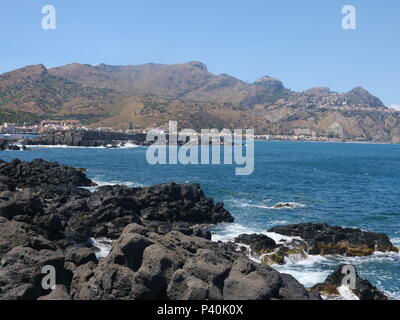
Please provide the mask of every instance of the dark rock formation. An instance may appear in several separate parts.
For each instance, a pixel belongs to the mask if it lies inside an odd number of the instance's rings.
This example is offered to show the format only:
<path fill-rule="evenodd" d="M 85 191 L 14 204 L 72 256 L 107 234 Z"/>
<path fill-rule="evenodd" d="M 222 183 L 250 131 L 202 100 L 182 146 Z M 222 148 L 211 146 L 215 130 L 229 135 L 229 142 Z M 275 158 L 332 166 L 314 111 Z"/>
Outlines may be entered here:
<path fill-rule="evenodd" d="M 308 253 L 315 255 L 340 254 L 350 256 L 366 256 L 371 255 L 376 251 L 387 252 L 391 251 L 398 252 L 398 250 L 390 241 L 388 237 L 384 234 L 361 231 L 360 229 L 345 228 L 333 226 L 323 223 L 320 224 L 306 223 L 301 224 L 281 226 L 270 229 L 269 231 L 288 236 L 298 236 L 305 240 Z"/>
<path fill-rule="evenodd" d="M 272 252 L 265 254 L 261 256 L 261 263 L 269 265 L 279 264 L 282 265 L 287 263 L 287 259 L 293 258 L 296 259 L 303 259 L 307 257 L 306 251 L 307 247 L 304 242 L 296 239 L 291 241 L 278 244 L 277 248 Z"/>
<path fill-rule="evenodd" d="M 168 183 L 146 188 L 130 188 L 122 186 L 103 186 L 93 193 L 75 186 L 90 185 L 91 181 L 79 170 L 39 160 L 28 164 L 15 160 L 9 163 L 0 162 L 0 182 L 10 182 L 0 194 L 0 300 L 130 299 L 306 299 L 319 299 L 315 292 L 310 295 L 304 287 L 290 276 L 281 274 L 270 267 L 251 262 L 246 255 L 236 251 L 235 245 L 211 242 L 210 232 L 198 225 L 233 221 L 233 217 L 224 209 L 222 204 L 214 204 L 213 200 L 206 197 L 198 185 Z M 102 259 L 97 259 L 90 237 L 107 237 L 115 239 L 110 254 Z M 43 271 L 44 266 L 54 266 L 56 273 L 56 286 L 52 291 L 42 287 Z M 15 190 L 19 188 L 31 187 L 31 189 Z"/>
<path fill-rule="evenodd" d="M 81 170 L 36 158 L 33 162 L 24 162 L 16 159 L 10 162 L 6 162 L 0 159 L 0 180 L 4 183 L 5 180 L 10 189 L 19 188 L 29 188 L 38 187 L 42 188 L 46 186 L 77 187 L 80 186 L 89 186 L 93 185 L 93 182 L 85 176 L 85 174 Z"/>
<path fill-rule="evenodd" d="M 212 199 L 205 197 L 199 185 L 179 185 L 172 182 L 160 185 L 141 188 L 131 188 L 123 186 L 107 186 L 99 188 L 96 192 L 89 194 L 83 198 L 79 198 L 68 202 L 60 210 L 64 215 L 71 211 L 71 205 L 75 212 L 82 213 L 72 215 L 69 220 L 67 230 L 70 237 L 76 238 L 85 237 L 89 235 L 93 237 L 106 237 L 114 239 L 119 237 L 123 228 L 130 223 L 137 223 L 147 225 L 155 232 L 166 233 L 172 230 L 178 230 L 189 235 L 198 235 L 210 238 L 210 233 L 194 226 L 200 224 L 213 224 L 225 222 L 233 222 L 233 218 L 229 212 L 224 209 L 222 204 L 214 204 Z"/>
<path fill-rule="evenodd" d="M 242 234 L 233 240 L 241 250 L 254 257 L 260 260 L 262 264 L 271 265 L 278 264 L 282 265 L 286 263 L 286 258 L 294 255 L 305 258 L 307 256 L 306 251 L 306 242 L 296 239 L 289 241 L 285 241 L 277 243 L 274 240 L 267 236 L 262 234 L 254 234 L 250 235 L 246 234 Z M 249 248 L 241 246 L 246 244 Z"/>
<path fill-rule="evenodd" d="M 343 280 L 347 273 L 343 273 L 343 269 L 346 265 L 341 264 L 331 275 L 330 274 L 324 282 L 314 286 L 309 290 L 319 292 L 320 294 L 328 297 L 333 296 L 337 296 L 340 294 L 338 288 L 342 286 Z M 367 280 L 360 278 L 356 270 L 356 276 L 355 289 L 349 289 L 361 300 L 388 300 L 387 296 L 381 292 L 375 287 Z M 355 270 L 355 266 L 350 266 L 353 267 Z"/>
<path fill-rule="evenodd" d="M 197 300 L 201 299 L 246 300 L 292 299 L 307 300 L 321 298 L 316 290 L 308 292 L 294 277 L 280 273 L 268 266 L 253 262 L 233 244 L 210 242 L 211 234 L 203 225 L 234 221 L 231 214 L 204 194 L 199 185 L 167 183 L 150 187 L 132 188 L 121 186 L 100 187 L 94 192 L 77 187 L 93 184 L 81 170 L 39 160 L 28 163 L 15 160 L 9 163 L 0 160 L 0 300 L 24 300 L 139 299 Z M 267 236 L 251 235 L 238 237 L 239 242 L 246 243 L 259 254 L 272 250 L 284 250 Z M 97 258 L 91 237 L 105 237 L 113 239 L 112 250 L 106 258 Z M 44 266 L 53 266 L 56 272 L 56 289 L 49 290 L 42 287 L 43 271 Z"/>
<path fill-rule="evenodd" d="M 23 145 L 22 147 L 20 147 L 17 145 L 11 143 L 15 143 L 15 139 L 14 141 L 9 141 L 8 139 L 0 138 L 0 151 L 10 150 L 14 151 L 18 151 L 22 150 L 24 151 L 28 149 Z"/>
<path fill-rule="evenodd" d="M 1 260 L 0 271 L 0 300 L 31 300 L 36 299 L 41 296 L 49 294 L 51 291 L 43 289 L 41 282 L 45 275 L 42 271 L 43 266 L 52 266 L 55 268 L 57 284 L 66 284 L 66 276 L 64 266 L 64 257 L 61 251 L 42 250 L 38 251 L 28 247 L 19 247 L 14 248 L 5 254 Z"/>
<path fill-rule="evenodd" d="M 54 250 L 55 246 L 50 241 L 39 235 L 30 229 L 29 225 L 16 221 L 10 221 L 6 218 L 0 217 L 0 259 L 8 252 L 15 247 L 20 246 L 25 246 L 30 247 L 36 250 L 46 249 L 50 249 Z"/>
<path fill-rule="evenodd" d="M 75 266 L 78 266 L 86 264 L 90 262 L 94 262 L 97 263 L 98 261 L 96 256 L 92 248 L 83 247 L 79 248 L 75 247 L 69 247 L 64 252 L 66 261 L 74 263 Z"/>
<path fill-rule="evenodd" d="M 40 297 L 36 300 L 54 300 L 63 301 L 72 300 L 72 298 L 69 294 L 67 289 L 66 286 L 62 285 L 58 285 L 57 284 L 56 289 L 52 290 L 52 292 L 45 296 Z"/>
<path fill-rule="evenodd" d="M 298 299 L 309 300 L 310 296 L 303 286 L 290 276 L 281 274 L 268 266 L 260 265 L 250 261 L 245 255 L 236 252 L 235 247 L 229 244 L 211 242 L 201 238 L 187 236 L 175 231 L 162 235 L 157 234 L 142 226 L 133 223 L 125 228 L 120 238 L 113 243 L 113 248 L 109 255 L 96 266 L 88 265 L 79 271 L 79 277 L 75 277 L 72 285 L 75 299 L 135 299 L 212 300 L 239 300 Z"/>
<path fill-rule="evenodd" d="M 104 186 L 93 192 L 79 188 L 68 188 L 73 186 L 92 185 L 92 181 L 86 178 L 85 174 L 79 170 L 40 160 L 36 160 L 31 163 L 22 162 L 15 160 L 9 163 L 0 162 L 0 181 L 6 183 L 6 191 L 0 192 L 0 217 L 27 224 L 36 233 L 51 241 L 57 241 L 61 248 L 67 246 L 68 241 L 84 243 L 91 237 L 104 237 L 117 239 L 126 225 L 136 223 L 147 225 L 153 231 L 166 234 L 172 230 L 178 230 L 188 235 L 210 238 L 210 233 L 196 224 L 214 224 L 224 222 L 233 222 L 233 218 L 229 212 L 224 209 L 222 204 L 214 204 L 213 200 L 206 197 L 198 185 L 168 183 L 156 186 L 140 188 L 131 188 L 124 186 Z M 34 187 L 34 189 L 24 189 L 16 192 L 14 187 Z"/>
<path fill-rule="evenodd" d="M 87 147 L 108 147 L 110 146 L 116 148 L 120 145 L 128 142 L 139 145 L 147 145 L 145 133 L 128 134 L 113 132 L 91 131 L 57 131 L 55 132 L 45 134 L 33 139 L 29 139 L 24 142 L 27 145 L 61 145 Z"/>
<path fill-rule="evenodd" d="M 243 234 L 234 239 L 234 243 L 249 245 L 252 252 L 258 255 L 262 255 L 264 253 L 270 252 L 276 248 L 277 246 L 276 242 L 272 239 L 265 235 L 261 234 L 254 234 L 250 235 L 246 234 Z"/>

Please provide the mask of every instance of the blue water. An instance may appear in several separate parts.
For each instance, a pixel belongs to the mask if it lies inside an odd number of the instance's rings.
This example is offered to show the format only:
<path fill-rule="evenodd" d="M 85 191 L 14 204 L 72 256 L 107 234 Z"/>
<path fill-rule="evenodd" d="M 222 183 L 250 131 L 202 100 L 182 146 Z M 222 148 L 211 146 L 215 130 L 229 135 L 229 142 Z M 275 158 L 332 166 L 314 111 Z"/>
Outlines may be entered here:
<path fill-rule="evenodd" d="M 30 152 L 8 151 L 0 153 L 0 159 L 9 160 L 17 157 L 28 162 L 36 157 L 73 166 L 87 168 L 89 177 L 96 181 L 108 183 L 126 183 L 132 185 L 149 185 L 171 181 L 197 183 L 201 184 L 207 195 L 219 202 L 224 202 L 226 208 L 236 217 L 236 224 L 215 227 L 216 237 L 227 239 L 243 232 L 262 232 L 273 226 L 290 223 L 311 222 L 326 222 L 333 225 L 356 227 L 369 231 L 386 233 L 396 245 L 400 246 L 400 145 L 279 142 L 255 142 L 255 172 L 250 176 L 235 176 L 234 166 L 214 165 L 185 166 L 181 165 L 150 166 L 146 161 L 146 148 L 116 149 L 84 148 L 36 148 Z M 291 273 L 307 286 L 320 282 L 342 261 L 356 264 L 361 277 L 366 278 L 393 298 L 400 299 L 400 254 L 378 254 L 371 257 L 361 258 L 316 257 L 284 266 L 276 267 L 281 271 Z M 278 210 L 271 208 L 278 202 L 294 202 L 299 204 L 299 208 Z"/>

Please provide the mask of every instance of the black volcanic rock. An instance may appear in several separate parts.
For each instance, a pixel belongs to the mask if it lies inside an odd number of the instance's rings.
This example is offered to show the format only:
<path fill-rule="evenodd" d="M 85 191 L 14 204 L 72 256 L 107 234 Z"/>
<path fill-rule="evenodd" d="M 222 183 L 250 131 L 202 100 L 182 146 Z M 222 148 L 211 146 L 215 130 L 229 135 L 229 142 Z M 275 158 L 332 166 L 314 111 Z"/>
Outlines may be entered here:
<path fill-rule="evenodd" d="M 72 300 L 72 297 L 69 295 L 68 290 L 65 285 L 57 285 L 56 287 L 52 292 L 45 296 L 40 297 L 36 300 L 62 301 L 65 301 Z"/>
<path fill-rule="evenodd" d="M 6 162 L 0 159 L 0 176 L 5 177 L 8 181 L 8 185 L 12 188 L 29 188 L 51 186 L 74 187 L 92 186 L 93 182 L 85 176 L 85 175 L 81 170 L 66 166 L 64 166 L 54 162 L 50 162 L 40 159 L 36 159 L 31 162 L 24 162 L 17 159 L 10 162 Z"/>
<path fill-rule="evenodd" d="M 134 223 L 149 225 L 157 230 L 162 229 L 170 230 L 175 229 L 182 231 L 186 228 L 181 223 L 188 223 L 187 229 L 196 224 L 215 224 L 225 222 L 233 222 L 233 218 L 229 212 L 224 209 L 222 204 L 214 204 L 213 200 L 205 196 L 199 185 L 167 183 L 150 187 L 136 188 L 131 188 L 124 186 L 107 186 L 101 187 L 89 197 L 86 203 L 89 210 L 80 215 L 76 215 L 71 218 L 70 225 L 72 229 L 77 225 L 79 231 L 84 225 L 94 237 L 101 237 L 118 238 L 122 230 L 127 224 Z M 196 228 L 196 230 L 183 232 L 191 234 L 204 232 Z"/>
<path fill-rule="evenodd" d="M 196 225 L 205 224 L 215 224 L 223 222 L 233 222 L 233 216 L 224 209 L 222 204 L 214 204 L 213 200 L 205 196 L 199 185 L 168 183 L 150 187 L 136 188 L 131 188 L 124 186 L 109 186 L 101 187 L 93 193 L 88 190 L 74 187 L 79 186 L 92 185 L 92 181 L 80 170 L 40 160 L 35 160 L 31 163 L 14 160 L 8 163 L 1 160 L 0 165 L 0 183 L 4 183 L 4 191 L 0 193 L 0 217 L 29 225 L 30 230 L 50 241 L 55 241 L 61 247 L 69 246 L 68 241 L 84 243 L 91 237 L 105 237 L 117 239 L 126 225 L 136 223 L 147 225 L 153 231 L 165 234 L 175 229 L 189 235 L 211 238 L 210 232 Z M 33 189 L 24 189 L 16 191 L 16 188 L 33 187 Z"/>
<path fill-rule="evenodd" d="M 342 286 L 343 278 L 347 275 L 341 271 L 347 265 L 341 264 L 343 265 L 338 266 L 334 272 L 328 276 L 326 280 L 322 283 L 318 284 L 314 286 L 309 290 L 316 291 L 325 296 L 332 296 L 339 295 L 338 288 Z M 355 289 L 349 289 L 361 300 L 388 300 L 388 298 L 385 294 L 381 292 L 367 280 L 360 278 L 356 270 L 356 276 Z M 355 270 L 355 266 L 350 266 L 353 267 Z"/>
<path fill-rule="evenodd" d="M 0 151 L 10 150 L 15 151 L 20 151 L 21 149 L 18 145 L 13 145 L 8 143 L 10 142 L 6 139 L 2 138 L 0 138 Z M 23 150 L 25 151 L 27 149 L 24 147 L 22 147 L 22 149 Z"/>
<path fill-rule="evenodd" d="M 73 284 L 74 292 L 74 299 L 80 300 L 117 299 L 127 300 L 132 299 L 211 300 L 244 300 L 295 299 L 310 300 L 310 296 L 306 289 L 293 278 L 282 274 L 267 266 L 260 265 L 250 261 L 246 256 L 236 251 L 233 245 L 213 242 L 200 238 L 187 236 L 175 231 L 162 235 L 157 234 L 142 226 L 133 224 L 126 227 L 118 240 L 114 242 L 112 250 L 108 256 L 99 262 L 97 266 L 89 265 L 81 268 L 80 272 L 83 277 L 76 278 Z"/>
<path fill-rule="evenodd" d="M 34 232 L 27 224 L 16 221 L 10 221 L 6 218 L 0 217 L 0 259 L 8 252 L 15 247 L 20 246 L 25 246 L 30 247 L 36 250 L 40 250 L 45 249 L 54 250 L 55 246 L 50 241 L 39 235 Z"/>
<path fill-rule="evenodd" d="M 65 260 L 73 263 L 77 266 L 83 265 L 89 263 L 89 262 L 93 262 L 97 263 L 97 259 L 95 254 L 92 248 L 84 247 L 70 247 L 66 249 L 65 254 Z"/>
<path fill-rule="evenodd" d="M 123 186 L 111 186 L 101 187 L 94 192 L 76 186 L 93 184 L 81 170 L 41 160 L 36 160 L 30 163 L 15 160 L 10 162 L 0 161 L 0 181 L 5 187 L 0 193 L 0 299 L 11 300 L 39 299 L 44 300 L 59 300 L 85 296 L 85 284 L 93 277 L 107 276 L 123 264 L 127 266 L 116 278 L 116 286 L 115 293 L 103 292 L 102 297 L 114 298 L 125 298 L 125 281 L 137 283 L 133 297 L 143 298 L 158 297 L 166 297 L 167 284 L 174 272 L 192 255 L 201 247 L 210 249 L 211 232 L 200 225 L 234 221 L 232 215 L 223 208 L 223 204 L 214 204 L 213 200 L 205 196 L 199 185 L 169 183 L 143 188 L 130 188 Z M 90 237 L 106 237 L 118 240 L 111 256 L 106 258 L 114 262 L 106 265 L 98 262 Z M 56 267 L 57 279 L 57 288 L 52 292 L 41 288 L 42 268 L 45 264 Z M 154 244 L 159 244 L 148 249 L 150 262 L 142 269 L 143 251 Z M 186 237 L 181 249 L 178 237 Z M 174 253 L 180 250 L 182 254 L 177 260 Z M 99 298 L 100 292 L 92 298 Z M 142 273 L 136 273 L 141 267 Z M 125 227 L 126 234 L 121 234 Z"/>
<path fill-rule="evenodd" d="M 269 237 L 265 235 L 261 234 L 252 234 L 250 235 L 246 234 L 242 234 L 235 238 L 234 241 L 235 243 L 249 245 L 251 250 L 255 253 L 255 254 L 260 255 L 266 252 L 269 252 L 277 247 L 277 245 L 275 241 Z"/>
<path fill-rule="evenodd" d="M 150 144 L 146 140 L 146 134 L 142 133 L 129 134 L 114 132 L 88 131 L 55 131 L 55 132 L 44 134 L 33 139 L 28 139 L 23 142 L 27 145 L 61 145 L 85 147 L 103 147 L 116 148 L 128 142 L 138 145 L 146 145 Z"/>
<path fill-rule="evenodd" d="M 44 266 L 54 266 L 56 273 L 56 283 L 66 285 L 66 275 L 64 267 L 64 257 L 60 251 L 44 250 L 39 251 L 28 247 L 19 247 L 14 248 L 4 255 L 1 260 L 0 269 L 0 300 L 34 300 L 51 292 L 42 288 L 41 282 L 45 274 L 41 273 Z"/>
<path fill-rule="evenodd" d="M 365 256 L 372 255 L 375 251 L 390 252 L 388 251 L 398 252 L 398 250 L 390 241 L 388 237 L 384 234 L 361 231 L 361 229 L 345 228 L 334 226 L 330 226 L 324 223 L 315 224 L 311 223 L 306 223 L 302 224 L 298 224 L 275 227 L 268 231 L 288 236 L 298 236 L 306 241 L 308 253 L 316 255 L 335 254 L 341 254 L 349 256 Z"/>
<path fill-rule="evenodd" d="M 199 185 L 167 183 L 150 187 L 134 188 L 123 186 L 104 186 L 93 192 L 76 186 L 92 183 L 81 170 L 39 160 L 28 163 L 15 160 L 9 163 L 0 161 L 0 182 L 5 188 L 0 194 L 0 300 L 33 300 L 144 299 L 195 300 L 201 299 L 246 300 L 305 300 L 320 299 L 319 293 L 315 290 L 309 292 L 292 276 L 282 274 L 268 266 L 253 262 L 232 243 L 210 242 L 211 233 L 201 225 L 234 221 L 232 215 L 220 204 L 205 196 Z M 277 245 L 272 239 L 261 235 L 249 235 L 238 237 L 259 252 L 271 250 Z M 113 239 L 111 252 L 104 258 L 96 258 L 92 238 L 107 237 Z M 51 265 L 55 268 L 57 277 L 55 291 L 43 289 L 41 283 L 43 276 L 42 267 Z M 368 287 L 366 283 L 360 290 L 364 296 L 368 294 Z M 362 239 L 371 239 L 363 234 Z"/>
<path fill-rule="evenodd" d="M 112 186 L 102 187 L 97 191 L 92 193 L 84 189 L 77 189 L 49 188 L 33 191 L 26 189 L 14 192 L 8 191 L 0 192 L 0 217 L 28 224 L 33 231 L 52 241 L 63 240 L 85 242 L 91 237 L 106 237 L 114 239 L 119 237 L 123 228 L 127 225 L 133 223 L 145 224 L 155 232 L 166 233 L 172 230 L 179 230 L 186 234 L 210 238 L 210 233 L 196 224 L 212 224 L 233 221 L 233 217 L 223 208 L 222 204 L 214 204 L 212 199 L 205 197 L 198 185 L 179 185 L 172 183 L 157 186 L 142 188 L 130 188 L 123 186 Z"/>

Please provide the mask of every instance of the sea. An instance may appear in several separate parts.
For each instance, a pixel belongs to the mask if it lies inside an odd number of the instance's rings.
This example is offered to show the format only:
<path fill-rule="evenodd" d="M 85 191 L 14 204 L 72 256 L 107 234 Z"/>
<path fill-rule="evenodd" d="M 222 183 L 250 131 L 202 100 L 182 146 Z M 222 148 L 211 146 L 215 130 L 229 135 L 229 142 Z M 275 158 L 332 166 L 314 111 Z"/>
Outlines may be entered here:
<path fill-rule="evenodd" d="M 266 233 L 269 228 L 293 223 L 314 222 L 325 222 L 331 225 L 347 227 L 355 227 L 368 231 L 386 233 L 394 244 L 400 247 L 400 145 L 372 144 L 257 141 L 255 145 L 255 170 L 251 176 L 235 176 L 235 165 L 150 165 L 146 159 L 147 148 L 128 145 L 120 149 L 67 147 L 63 146 L 41 147 L 32 147 L 31 151 L 5 151 L 0 153 L 0 158 L 7 161 L 17 158 L 26 161 L 41 158 L 71 166 L 87 168 L 87 175 L 100 185 L 113 184 L 124 184 L 135 187 L 145 186 L 168 182 L 200 184 L 206 195 L 213 198 L 217 202 L 222 202 L 235 218 L 235 223 L 218 225 L 212 228 L 213 240 L 229 241 L 242 233 Z M 312 256 L 290 259 L 286 265 L 273 267 L 282 272 L 291 274 L 307 287 L 323 281 L 340 263 L 355 264 L 360 276 L 368 280 L 391 298 L 400 300 L 400 254 L 392 253 L 377 253 L 369 257 L 354 258 L 335 256 Z M 292 208 L 275 209 L 275 204 L 291 202 Z"/>

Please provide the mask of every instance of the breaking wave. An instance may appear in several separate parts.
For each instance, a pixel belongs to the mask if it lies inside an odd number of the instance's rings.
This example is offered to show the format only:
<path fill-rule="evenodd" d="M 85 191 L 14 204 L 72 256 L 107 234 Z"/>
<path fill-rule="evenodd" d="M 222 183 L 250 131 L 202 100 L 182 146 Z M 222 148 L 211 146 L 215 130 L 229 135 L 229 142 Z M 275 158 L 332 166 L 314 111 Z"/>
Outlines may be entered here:
<path fill-rule="evenodd" d="M 113 148 L 111 144 L 107 146 L 90 147 L 82 146 L 78 146 L 58 145 L 30 145 L 25 147 L 30 148 L 44 148 L 63 149 L 67 148 L 70 149 L 108 149 L 112 150 L 115 149 L 117 150 L 122 149 L 126 149 L 139 148 L 142 146 L 131 143 L 127 143 L 123 144 L 121 143 L 117 145 L 117 148 Z"/>
<path fill-rule="evenodd" d="M 318 283 L 322 283 L 336 268 L 341 263 L 354 265 L 358 267 L 371 264 L 385 264 L 389 263 L 395 265 L 400 264 L 400 254 L 392 252 L 388 253 L 381 252 L 377 252 L 372 255 L 364 257 L 347 257 L 335 255 L 328 255 L 324 256 L 318 255 L 306 255 L 294 254 L 286 257 L 284 265 L 275 264 L 272 267 L 280 272 L 292 275 L 308 289 Z M 281 244 L 296 239 L 301 239 L 298 237 L 289 237 L 275 233 L 267 232 L 264 230 L 256 228 L 251 228 L 235 223 L 233 224 L 224 224 L 213 228 L 212 241 L 218 241 L 229 242 L 241 234 L 248 234 L 259 233 L 264 234 L 273 239 L 276 243 Z M 325 298 L 341 300 L 360 300 L 347 288 L 339 288 L 340 296 L 336 297 L 325 297 Z M 400 290 L 393 288 L 393 290 L 385 290 L 384 292 L 392 299 L 400 299 Z M 249 255 L 249 258 L 254 261 L 260 263 L 262 258 L 258 256 Z M 370 279 L 376 278 L 375 274 L 364 273 L 360 275 Z M 392 243 L 399 246 L 400 238 L 392 238 Z M 381 287 L 378 279 L 373 285 Z M 249 248 L 250 247 L 242 244 L 240 245 Z M 272 221 L 275 223 L 284 221 Z M 380 275 L 383 279 L 386 276 Z"/>

